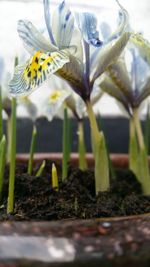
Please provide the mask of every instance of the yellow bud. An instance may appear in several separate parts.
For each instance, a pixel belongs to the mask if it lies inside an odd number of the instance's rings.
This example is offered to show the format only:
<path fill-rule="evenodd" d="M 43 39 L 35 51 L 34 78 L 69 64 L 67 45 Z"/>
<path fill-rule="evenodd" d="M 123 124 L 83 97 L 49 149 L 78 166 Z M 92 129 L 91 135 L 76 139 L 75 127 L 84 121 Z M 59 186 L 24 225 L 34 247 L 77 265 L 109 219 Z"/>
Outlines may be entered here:
<path fill-rule="evenodd" d="M 52 188 L 53 188 L 57 189 L 55 190 L 58 191 L 58 176 L 56 167 L 54 163 L 52 165 Z"/>

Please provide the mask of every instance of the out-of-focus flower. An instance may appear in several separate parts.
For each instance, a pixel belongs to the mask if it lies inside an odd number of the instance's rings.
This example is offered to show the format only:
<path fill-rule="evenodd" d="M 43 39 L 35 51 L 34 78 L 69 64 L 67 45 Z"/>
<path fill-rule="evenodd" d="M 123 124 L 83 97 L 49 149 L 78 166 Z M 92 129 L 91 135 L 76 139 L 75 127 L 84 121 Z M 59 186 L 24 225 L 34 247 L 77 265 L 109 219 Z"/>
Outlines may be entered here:
<path fill-rule="evenodd" d="M 119 59 L 119 60 L 110 66 L 108 72 L 99 84 L 102 90 L 106 92 L 117 99 L 118 101 L 122 103 L 129 115 L 132 115 L 133 109 L 138 108 L 141 104 L 150 94 L 150 52 L 150 44 L 139 34 L 132 34 L 132 35 L 128 44 L 124 51 L 123 55 Z"/>
<path fill-rule="evenodd" d="M 39 113 L 41 116 L 45 116 L 51 121 L 55 116 L 59 116 L 59 114 L 63 114 L 64 105 L 65 106 L 67 106 L 71 112 L 74 117 L 79 121 L 83 119 L 86 114 L 86 107 L 84 102 L 82 98 L 77 94 L 73 92 L 70 87 L 66 82 L 56 77 L 53 80 L 49 81 L 50 93 L 51 94 L 47 95 L 43 101 L 41 101 L 39 108 Z M 98 86 L 97 87 L 95 86 L 93 91 L 91 95 L 91 101 L 93 105 L 97 103 L 100 99 L 101 98 L 103 93 L 100 90 Z"/>

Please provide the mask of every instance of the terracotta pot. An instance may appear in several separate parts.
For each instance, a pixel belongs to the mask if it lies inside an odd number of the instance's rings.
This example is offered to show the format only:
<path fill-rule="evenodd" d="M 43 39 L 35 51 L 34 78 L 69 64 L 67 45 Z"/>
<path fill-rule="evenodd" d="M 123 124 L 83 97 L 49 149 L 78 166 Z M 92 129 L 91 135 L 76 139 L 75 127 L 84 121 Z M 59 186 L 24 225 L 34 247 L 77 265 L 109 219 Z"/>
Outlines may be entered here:
<path fill-rule="evenodd" d="M 146 214 L 144 215 L 104 219 L 90 220 L 66 220 L 54 222 L 6 222 L 0 223 L 0 267 L 34 266 L 38 267 L 42 266 L 64 266 L 62 267 L 88 266 L 88 264 L 93 267 L 102 266 L 120 267 L 131 266 L 141 267 L 150 266 L 150 214 Z M 128 163 L 128 159 L 126 155 L 111 155 L 112 159 L 115 166 L 122 167 L 127 167 Z M 40 161 L 44 158 L 48 159 L 52 159 L 57 161 L 61 161 L 61 155 L 46 154 L 42 155 L 36 155 L 35 160 Z M 93 163 L 93 157 L 89 153 L 87 156 L 90 167 Z M 25 161 L 28 159 L 22 155 L 18 155 L 17 158 L 20 161 Z M 78 159 L 76 155 L 72 155 L 72 162 L 77 163 Z"/>

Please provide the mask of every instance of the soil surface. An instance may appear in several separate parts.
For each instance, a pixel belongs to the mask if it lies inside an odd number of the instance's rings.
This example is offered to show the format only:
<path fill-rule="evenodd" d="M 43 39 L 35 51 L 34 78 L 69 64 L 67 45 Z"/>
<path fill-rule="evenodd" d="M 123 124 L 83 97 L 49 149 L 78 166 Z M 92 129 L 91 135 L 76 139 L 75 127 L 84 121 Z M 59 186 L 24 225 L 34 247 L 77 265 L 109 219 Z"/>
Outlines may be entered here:
<path fill-rule="evenodd" d="M 46 167 L 41 177 L 31 176 L 27 174 L 27 166 L 22 164 L 17 165 L 15 185 L 15 206 L 14 213 L 10 215 L 6 215 L 8 188 L 8 182 L 9 170 L 7 166 L 5 173 L 5 178 L 2 199 L 0 209 L 0 220 L 49 220 L 72 219 L 85 219 L 105 217 L 123 216 L 141 214 L 150 212 L 150 197 L 142 196 L 141 186 L 132 172 L 128 170 L 122 170 L 116 169 L 116 178 L 111 180 L 110 192 L 100 193 L 97 197 L 95 194 L 94 172 L 92 170 L 82 171 L 71 166 L 69 167 L 68 176 L 63 183 L 61 180 L 61 167 L 56 164 L 59 178 L 59 190 L 57 191 L 52 188 L 51 183 L 51 170 L 52 162 L 47 161 Z M 38 171 L 39 166 L 35 166 L 34 168 L 33 175 Z"/>

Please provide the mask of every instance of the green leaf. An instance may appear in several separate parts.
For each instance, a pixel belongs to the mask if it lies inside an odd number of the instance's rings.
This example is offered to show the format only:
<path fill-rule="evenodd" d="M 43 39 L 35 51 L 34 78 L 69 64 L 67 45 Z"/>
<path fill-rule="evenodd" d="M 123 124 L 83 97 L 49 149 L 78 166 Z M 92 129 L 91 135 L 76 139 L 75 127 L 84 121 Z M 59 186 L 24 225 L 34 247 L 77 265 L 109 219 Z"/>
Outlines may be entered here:
<path fill-rule="evenodd" d="M 100 132 L 98 142 L 95 143 L 94 139 L 93 142 L 94 146 L 95 162 L 95 182 L 96 194 L 98 194 L 100 192 L 104 192 L 108 190 L 109 190 L 110 186 L 109 173 L 109 165 L 107 153 L 106 147 L 105 140 L 104 136 L 102 132 Z"/>

